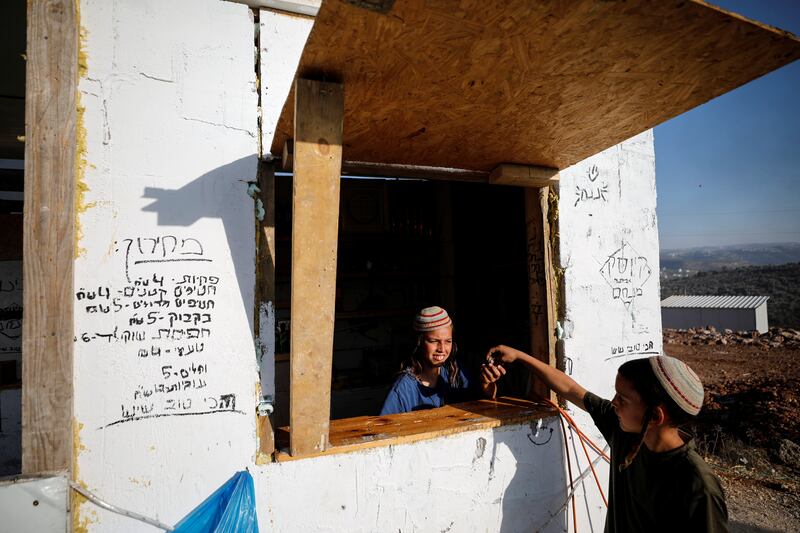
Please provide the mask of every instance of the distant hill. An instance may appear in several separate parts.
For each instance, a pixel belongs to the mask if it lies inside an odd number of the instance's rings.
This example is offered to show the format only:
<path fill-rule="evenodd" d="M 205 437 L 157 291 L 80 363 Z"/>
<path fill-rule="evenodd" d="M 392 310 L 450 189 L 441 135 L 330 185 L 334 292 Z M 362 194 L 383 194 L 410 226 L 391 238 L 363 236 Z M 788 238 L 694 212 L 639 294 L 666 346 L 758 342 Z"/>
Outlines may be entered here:
<path fill-rule="evenodd" d="M 773 266 L 755 266 L 725 269 L 717 271 L 703 272 L 684 278 L 661 279 L 661 299 L 677 294 L 698 295 L 761 295 L 770 296 L 767 306 L 770 327 L 776 326 L 800 329 L 800 262 Z"/>
<path fill-rule="evenodd" d="M 746 266 L 755 266 L 778 265 L 789 263 L 800 262 L 800 243 L 771 243 L 767 244 L 755 244 L 668 250 L 662 250 L 660 254 L 660 262 L 662 278 L 672 278 L 680 271 L 684 276 L 687 271 L 692 272 L 716 270 Z"/>

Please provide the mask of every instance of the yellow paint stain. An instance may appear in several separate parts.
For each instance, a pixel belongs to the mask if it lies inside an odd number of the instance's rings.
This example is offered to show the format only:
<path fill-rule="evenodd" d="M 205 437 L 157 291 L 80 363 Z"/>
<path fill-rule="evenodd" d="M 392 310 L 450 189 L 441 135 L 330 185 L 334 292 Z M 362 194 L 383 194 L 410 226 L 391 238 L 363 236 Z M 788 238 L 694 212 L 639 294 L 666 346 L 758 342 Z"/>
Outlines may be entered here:
<path fill-rule="evenodd" d="M 75 533 L 87 533 L 89 525 L 97 522 L 97 514 L 93 511 L 91 513 L 82 512 L 82 507 L 88 500 L 77 492 L 71 489 L 70 507 L 72 522 L 72 531 Z M 88 488 L 84 482 L 80 480 L 79 471 L 79 455 L 88 448 L 81 442 L 80 433 L 85 426 L 73 417 L 72 428 L 73 439 L 72 456 L 72 472 L 71 477 L 77 484 L 84 488 Z"/>
<path fill-rule="evenodd" d="M 553 271 L 553 286 L 551 290 L 555 296 L 554 301 L 554 313 L 557 320 L 563 320 L 559 314 L 560 304 L 563 296 L 561 291 L 563 286 L 564 269 L 559 266 L 559 241 L 560 237 L 558 229 L 559 203 L 559 195 L 557 191 L 550 187 L 548 198 L 548 209 L 549 239 L 551 247 L 551 264 Z"/>
<path fill-rule="evenodd" d="M 74 218 L 75 244 L 74 257 L 77 258 L 85 254 L 85 249 L 79 246 L 83 236 L 83 230 L 80 218 L 83 213 L 97 204 L 95 203 L 86 203 L 85 197 L 89 188 L 85 181 L 85 173 L 87 165 L 87 131 L 85 125 L 85 108 L 81 102 L 81 93 L 77 90 L 76 95 L 76 153 L 75 162 L 76 166 L 75 173 L 76 178 L 75 197 L 75 211 Z M 88 75 L 88 56 L 83 46 L 87 37 L 87 30 L 79 25 L 78 48 L 78 60 L 77 64 L 78 78 L 77 82 Z M 80 25 L 80 3 L 79 0 L 76 4 L 76 17 Z"/>

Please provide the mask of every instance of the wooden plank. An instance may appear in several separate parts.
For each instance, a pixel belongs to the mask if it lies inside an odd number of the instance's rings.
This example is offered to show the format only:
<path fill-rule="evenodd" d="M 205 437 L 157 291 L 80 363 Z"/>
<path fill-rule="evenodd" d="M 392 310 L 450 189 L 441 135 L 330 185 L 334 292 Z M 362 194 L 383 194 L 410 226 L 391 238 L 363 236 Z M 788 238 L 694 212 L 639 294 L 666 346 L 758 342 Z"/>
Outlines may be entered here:
<path fill-rule="evenodd" d="M 534 187 L 539 188 L 557 184 L 559 180 L 558 169 L 552 168 L 527 165 L 501 164 L 496 167 L 489 176 L 488 180 L 490 184 L 507 185 L 526 187 Z"/>
<path fill-rule="evenodd" d="M 318 73 L 346 82 L 344 160 L 490 171 L 500 163 L 532 164 L 563 169 L 799 58 L 800 40 L 790 34 L 735 16 L 697 0 L 629 0 L 623 3 L 576 0 L 569 2 L 532 2 L 528 0 L 398 0 L 386 15 L 358 7 L 348 0 L 326 0 L 322 5 L 300 61 L 297 74 Z M 277 127 L 271 152 L 279 155 L 285 139 L 293 136 L 291 95 Z"/>
<path fill-rule="evenodd" d="M 260 391 L 262 398 L 271 403 L 275 402 L 275 353 L 276 349 L 275 338 L 275 264 L 276 259 L 275 226 L 275 177 L 273 164 L 259 162 L 258 183 L 259 191 L 257 197 L 263 210 L 261 218 L 257 223 L 256 313 L 256 335 L 261 356 L 260 374 L 261 376 Z M 268 462 L 275 450 L 272 417 L 257 414 L 258 454 L 257 462 Z"/>
<path fill-rule="evenodd" d="M 280 450 L 276 454 L 276 461 L 286 461 L 302 458 L 353 452 L 371 448 L 410 443 L 465 432 L 525 423 L 558 415 L 552 407 L 524 400 L 502 397 L 495 400 L 485 400 L 449 405 L 439 408 L 386 416 L 365 416 L 331 421 L 330 432 L 330 447 L 324 451 L 299 457 L 283 452 L 289 437 L 289 428 L 280 428 L 276 436 Z"/>
<path fill-rule="evenodd" d="M 474 171 L 462 169 L 446 169 L 435 167 L 428 167 L 408 165 L 398 165 L 352 161 L 342 161 L 342 175 L 353 176 L 382 177 L 389 177 L 451 181 L 459 181 L 479 183 L 486 183 L 489 179 L 489 173 L 482 171 Z M 293 140 L 288 138 L 284 144 L 281 159 L 281 170 L 292 172 L 293 167 Z"/>
<path fill-rule="evenodd" d="M 73 301 L 74 207 L 76 172 L 76 95 L 78 48 L 78 25 L 75 2 L 71 0 L 28 2 L 26 100 L 23 272 L 24 277 L 23 314 L 22 471 L 27 474 L 68 469 L 72 466 L 73 348 Z"/>
<path fill-rule="evenodd" d="M 299 455 L 324 451 L 328 445 L 334 316 L 341 163 L 343 107 L 343 85 L 298 79 L 295 85 L 295 108 L 293 206 L 292 235 L 290 355 L 291 374 L 290 401 L 291 455 Z"/>
<path fill-rule="evenodd" d="M 549 187 L 525 189 L 524 194 L 528 258 L 529 308 L 531 339 L 531 352 L 533 356 L 552 366 L 556 365 L 555 341 L 555 308 L 551 243 L 549 239 L 550 232 L 548 216 L 548 203 Z M 554 399 L 545 384 L 532 374 L 530 391 L 533 397 L 544 396 Z"/>

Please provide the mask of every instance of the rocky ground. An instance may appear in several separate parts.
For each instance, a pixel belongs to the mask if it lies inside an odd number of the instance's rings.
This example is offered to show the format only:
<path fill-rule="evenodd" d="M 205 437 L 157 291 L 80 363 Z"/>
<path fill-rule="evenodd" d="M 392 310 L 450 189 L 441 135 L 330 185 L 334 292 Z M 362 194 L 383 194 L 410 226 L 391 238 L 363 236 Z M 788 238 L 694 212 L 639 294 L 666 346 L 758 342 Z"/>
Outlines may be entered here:
<path fill-rule="evenodd" d="M 725 488 L 733 532 L 800 531 L 800 395 L 800 331 L 774 328 L 764 335 L 748 332 L 718 331 L 710 329 L 664 330 L 664 351 L 685 361 L 700 375 L 706 389 L 706 404 L 694 428 L 698 449 L 715 469 Z"/>

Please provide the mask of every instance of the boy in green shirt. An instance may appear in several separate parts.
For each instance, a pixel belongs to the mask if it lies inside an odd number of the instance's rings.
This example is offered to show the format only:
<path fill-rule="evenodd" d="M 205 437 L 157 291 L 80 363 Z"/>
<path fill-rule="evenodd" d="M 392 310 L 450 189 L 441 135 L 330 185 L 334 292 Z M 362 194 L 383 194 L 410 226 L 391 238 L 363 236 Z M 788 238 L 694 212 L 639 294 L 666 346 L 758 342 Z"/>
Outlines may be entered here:
<path fill-rule="evenodd" d="M 704 396 L 702 384 L 694 372 L 682 361 L 665 355 L 628 361 L 619 368 L 615 383 L 616 395 L 612 401 L 602 399 L 585 389 L 564 373 L 518 350 L 501 345 L 491 349 L 487 355 L 487 366 L 500 366 L 518 361 L 529 367 L 557 394 L 589 413 L 611 448 L 611 465 L 606 533 L 675 531 L 683 533 L 728 531 L 728 516 L 723 492 L 718 480 L 695 450 L 691 438 L 677 427 L 692 419 L 700 410 Z"/>

